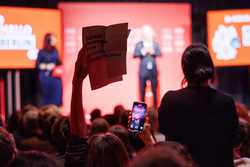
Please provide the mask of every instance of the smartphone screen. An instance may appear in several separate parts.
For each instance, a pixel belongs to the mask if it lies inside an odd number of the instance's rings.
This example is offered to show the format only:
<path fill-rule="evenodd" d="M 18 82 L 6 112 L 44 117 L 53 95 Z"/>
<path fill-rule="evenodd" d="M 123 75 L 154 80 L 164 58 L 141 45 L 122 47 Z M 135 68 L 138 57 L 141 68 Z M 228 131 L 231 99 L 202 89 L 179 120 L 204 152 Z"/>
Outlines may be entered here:
<path fill-rule="evenodd" d="M 145 119 L 146 115 L 147 105 L 144 103 L 134 102 L 131 114 L 131 119 L 129 125 L 129 130 L 134 132 L 138 132 L 143 131 L 144 127 Z"/>

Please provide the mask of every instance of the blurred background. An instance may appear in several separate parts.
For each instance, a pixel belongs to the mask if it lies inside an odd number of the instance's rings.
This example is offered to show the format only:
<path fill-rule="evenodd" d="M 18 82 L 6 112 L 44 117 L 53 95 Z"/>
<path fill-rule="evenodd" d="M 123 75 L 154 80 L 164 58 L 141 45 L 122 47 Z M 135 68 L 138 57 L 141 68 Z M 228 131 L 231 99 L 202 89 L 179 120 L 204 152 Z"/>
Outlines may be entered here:
<path fill-rule="evenodd" d="M 63 5 L 72 2 L 93 2 L 93 4 L 98 4 L 98 2 L 114 2 L 126 4 L 128 3 L 137 4 L 146 4 L 148 5 L 156 3 L 165 4 L 187 4 L 191 10 L 186 13 L 186 20 L 181 20 L 191 27 L 185 27 L 188 34 L 185 36 L 186 42 L 185 46 L 191 43 L 203 43 L 208 44 L 209 39 L 207 13 L 209 11 L 231 9 L 250 9 L 250 4 L 248 0 L 211 0 L 207 1 L 195 0 L 162 0 L 154 1 L 149 0 L 143 1 L 139 0 L 115 1 L 108 1 L 98 0 L 84 1 L 76 0 L 74 1 L 62 0 L 0 0 L 0 6 L 37 8 L 52 9 L 62 9 L 67 12 L 67 8 Z M 24 106 L 28 104 L 41 105 L 41 100 L 38 86 L 37 71 L 33 68 L 24 68 L 18 67 L 11 69 L 2 67 L 0 71 L 0 78 L 6 87 L 0 87 L 1 95 L 5 99 L 1 104 L 1 108 L 4 109 L 8 116 L 14 111 L 19 110 Z M 217 66 L 217 76 L 215 82 L 215 87 L 233 96 L 238 101 L 250 106 L 250 93 L 249 70 L 249 64 L 246 60 L 246 63 Z M 63 60 L 68 56 L 65 53 L 65 30 L 61 29 L 56 36 L 57 36 L 59 43 L 56 45 Z M 179 88 L 179 85 L 175 87 L 171 85 L 167 85 L 166 89 L 160 89 L 160 98 L 166 90 Z M 57 23 L 64 26 L 70 23 L 64 20 L 68 15 L 64 15 L 62 21 Z M 166 17 L 158 21 L 160 22 L 172 22 L 171 18 Z M 177 79 L 173 84 L 180 82 L 182 76 L 178 72 Z M 179 11 L 173 11 L 172 15 L 180 15 Z M 46 25 L 41 23 L 40 26 L 46 29 Z M 91 103 L 99 103 L 99 99 Z M 140 26 L 133 23 L 132 27 Z M 138 92 L 132 95 L 138 97 Z M 164 87 L 165 80 L 160 86 Z M 69 99 L 70 91 L 66 98 Z M 86 98 L 91 100 L 91 95 Z M 94 109 L 93 105 L 89 110 Z M 56 12 L 53 17 L 57 17 Z M 126 105 L 130 105 L 132 103 L 126 103 Z M 0 8 L 0 14 L 2 9 L 4 8 Z M 45 31 L 53 31 L 49 29 Z M 165 75 L 169 75 L 167 71 Z M 166 82 L 168 84 L 169 77 Z M 136 87 L 132 89 L 132 91 L 137 88 Z M 67 106 L 65 110 L 69 110 Z M 149 5 L 148 10 L 151 10 Z M 121 97 L 126 100 L 126 97 Z M 132 98 L 131 101 L 136 100 Z M 38 19 L 35 16 L 34 19 Z M 68 114 L 68 111 L 64 112 Z M 178 61 L 179 59 L 174 60 Z M 171 73 L 170 77 L 172 77 Z"/>

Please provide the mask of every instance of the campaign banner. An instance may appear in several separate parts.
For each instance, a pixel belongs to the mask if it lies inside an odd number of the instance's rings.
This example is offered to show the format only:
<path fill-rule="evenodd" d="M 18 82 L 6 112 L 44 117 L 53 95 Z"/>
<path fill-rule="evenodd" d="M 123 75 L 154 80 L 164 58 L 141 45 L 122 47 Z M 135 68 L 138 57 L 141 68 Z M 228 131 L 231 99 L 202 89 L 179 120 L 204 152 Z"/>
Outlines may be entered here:
<path fill-rule="evenodd" d="M 16 7 L 0 7 L 0 69 L 21 69 L 34 68 L 38 52 L 43 46 L 44 41 L 44 37 L 46 33 L 52 33 L 56 36 L 57 40 L 56 46 L 58 50 L 60 55 L 62 55 L 62 47 L 61 40 L 62 42 L 61 25 L 61 14 L 59 10 L 51 9 L 30 8 Z"/>

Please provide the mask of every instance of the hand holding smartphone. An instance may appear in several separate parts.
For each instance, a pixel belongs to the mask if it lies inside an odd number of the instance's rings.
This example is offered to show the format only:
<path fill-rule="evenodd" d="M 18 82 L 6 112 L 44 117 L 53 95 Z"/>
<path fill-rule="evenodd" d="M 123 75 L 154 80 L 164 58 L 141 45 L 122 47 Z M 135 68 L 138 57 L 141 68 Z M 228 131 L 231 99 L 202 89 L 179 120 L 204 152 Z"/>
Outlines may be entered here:
<path fill-rule="evenodd" d="M 144 130 L 144 126 L 146 119 L 147 109 L 147 105 L 145 103 L 135 102 L 133 104 L 132 110 L 129 117 L 129 123 L 128 127 L 129 131 L 137 133 L 142 132 Z"/>

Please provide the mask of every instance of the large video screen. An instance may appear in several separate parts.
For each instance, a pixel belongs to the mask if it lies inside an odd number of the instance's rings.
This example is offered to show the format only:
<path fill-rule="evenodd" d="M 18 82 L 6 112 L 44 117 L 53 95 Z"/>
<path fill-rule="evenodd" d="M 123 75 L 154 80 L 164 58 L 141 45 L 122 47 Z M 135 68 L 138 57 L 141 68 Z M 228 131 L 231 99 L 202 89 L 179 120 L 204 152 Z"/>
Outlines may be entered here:
<path fill-rule="evenodd" d="M 120 104 L 124 105 L 127 109 L 132 109 L 132 105 L 134 101 L 139 101 L 140 97 L 139 90 L 139 66 L 140 60 L 133 57 L 136 43 L 141 40 L 142 28 L 144 26 L 150 27 L 153 31 L 155 36 L 155 41 L 159 43 L 161 52 L 161 56 L 156 58 L 158 71 L 158 96 L 159 101 L 167 90 L 180 88 L 183 77 L 181 69 L 181 56 L 183 51 L 191 43 L 191 8 L 189 4 L 167 3 L 61 3 L 59 6 L 63 13 L 64 39 L 64 59 L 63 59 L 65 71 L 63 78 L 64 111 L 68 112 L 70 108 L 71 86 L 71 81 L 74 70 L 74 63 L 78 52 L 82 45 L 82 27 L 93 25 L 108 25 L 127 22 L 131 31 L 128 39 L 127 58 L 127 75 L 125 75 L 123 81 L 114 83 L 91 92 L 91 90 L 88 77 L 84 82 L 83 89 L 83 103 L 87 113 L 98 106 L 103 112 L 103 114 L 112 112 L 115 105 Z M 151 98 L 152 94 L 146 92 L 146 98 Z M 147 91 L 151 93 L 149 86 Z"/>
<path fill-rule="evenodd" d="M 38 51 L 43 47 L 43 38 L 46 33 L 52 33 L 56 35 L 57 41 L 57 48 L 61 54 L 61 40 L 62 36 L 61 31 L 61 15 L 59 10 L 28 8 L 6 7 L 0 7 L 0 69 L 10 69 L 35 68 L 35 62 L 37 55 Z"/>
<path fill-rule="evenodd" d="M 210 11 L 207 14 L 207 19 L 208 41 L 208 45 L 212 55 L 214 62 L 216 66 L 233 66 L 250 65 L 250 54 L 249 56 L 250 50 L 250 9 L 246 10 L 232 10 Z"/>

